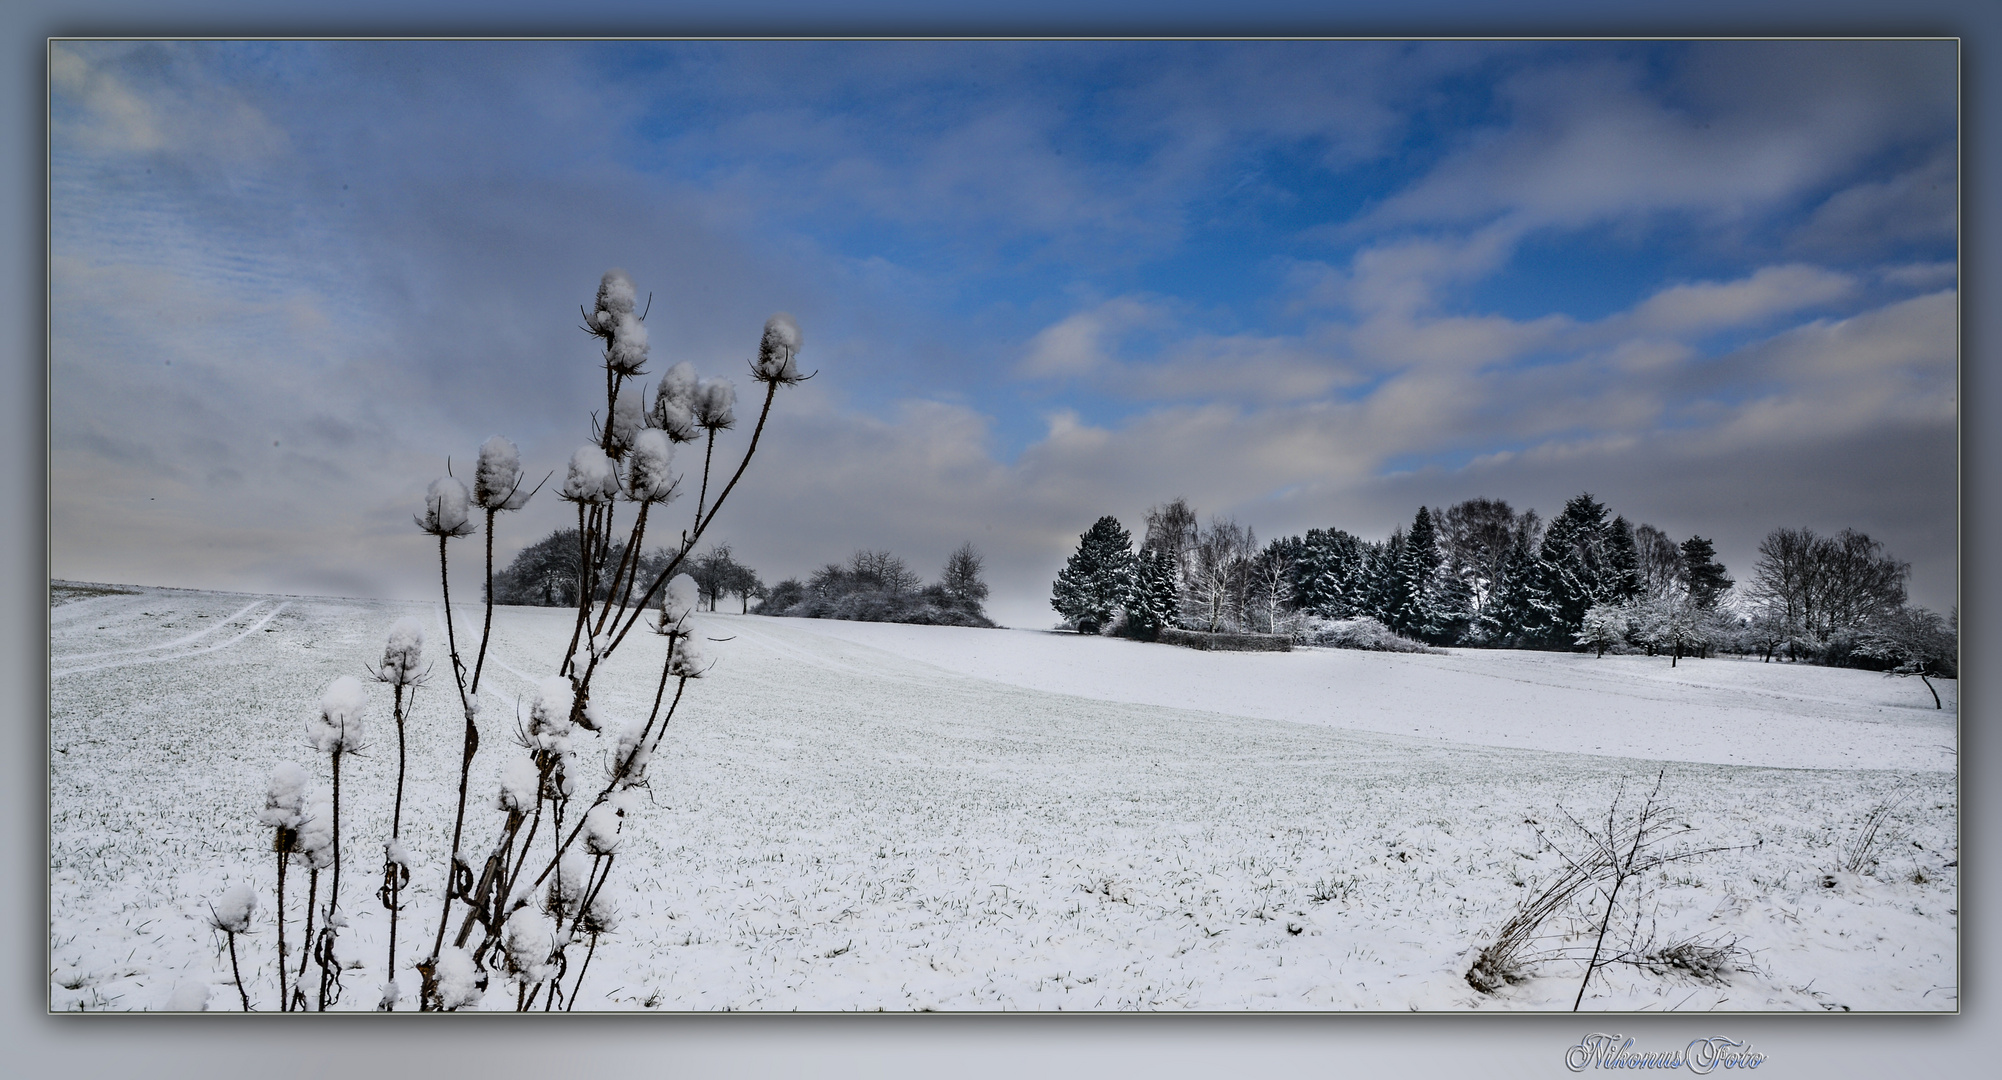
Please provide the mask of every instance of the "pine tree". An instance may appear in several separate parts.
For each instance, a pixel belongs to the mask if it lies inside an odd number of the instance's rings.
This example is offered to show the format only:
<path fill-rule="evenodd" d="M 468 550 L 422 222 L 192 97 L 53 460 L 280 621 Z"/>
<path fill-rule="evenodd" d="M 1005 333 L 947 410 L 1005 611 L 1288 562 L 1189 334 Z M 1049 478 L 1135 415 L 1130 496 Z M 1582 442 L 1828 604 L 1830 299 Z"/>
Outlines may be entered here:
<path fill-rule="evenodd" d="M 1621 603 L 1640 595 L 1640 578 L 1639 555 L 1634 530 L 1623 516 L 1616 516 L 1605 532 L 1606 578 L 1601 582 L 1600 599 L 1610 603 Z"/>
<path fill-rule="evenodd" d="M 1053 585 L 1052 606 L 1068 621 L 1075 623 L 1081 633 L 1096 634 L 1106 628 L 1123 607 L 1131 589 L 1133 558 L 1130 536 L 1115 518 L 1108 515 L 1098 520 L 1080 539 L 1079 548 L 1069 559 Z"/>
<path fill-rule="evenodd" d="M 1734 584 L 1723 565 L 1716 560 L 1714 546 L 1711 540 L 1693 535 L 1679 547 L 1683 556 L 1691 601 L 1697 609 L 1705 611 L 1713 610 L 1722 594 Z"/>
<path fill-rule="evenodd" d="M 1297 608 L 1325 618 L 1345 618 L 1355 614 L 1360 572 L 1364 558 L 1364 544 L 1356 537 L 1340 529 L 1310 529 L 1303 540 L 1295 568 L 1294 601 Z"/>
<path fill-rule="evenodd" d="M 1528 642 L 1540 612 L 1548 608 L 1548 599 L 1539 591 L 1540 571 L 1535 553 L 1538 521 L 1533 510 L 1524 515 L 1500 568 L 1492 599 L 1483 607 L 1478 628 L 1480 636 L 1488 644 L 1520 646 Z"/>
<path fill-rule="evenodd" d="M 1608 564 L 1606 507 L 1586 492 L 1570 500 L 1546 533 L 1538 561 L 1540 591 L 1547 597 L 1549 608 L 1544 618 L 1533 621 L 1529 636 L 1542 647 L 1562 649 L 1574 647 L 1587 609 L 1606 598 L 1608 581 L 1612 577 Z"/>
<path fill-rule="evenodd" d="M 1399 633 L 1415 637 L 1423 636 L 1428 622 L 1440 561 L 1434 525 L 1429 510 L 1420 505 L 1411 529 L 1405 538 L 1402 551 L 1394 569 L 1395 580 L 1392 606 L 1386 623 Z"/>
<path fill-rule="evenodd" d="M 1162 629 L 1172 624 L 1179 605 L 1177 561 L 1171 554 L 1160 548 L 1150 546 L 1143 549 L 1135 563 L 1132 588 L 1126 601 L 1127 631 L 1143 640 L 1153 640 Z"/>

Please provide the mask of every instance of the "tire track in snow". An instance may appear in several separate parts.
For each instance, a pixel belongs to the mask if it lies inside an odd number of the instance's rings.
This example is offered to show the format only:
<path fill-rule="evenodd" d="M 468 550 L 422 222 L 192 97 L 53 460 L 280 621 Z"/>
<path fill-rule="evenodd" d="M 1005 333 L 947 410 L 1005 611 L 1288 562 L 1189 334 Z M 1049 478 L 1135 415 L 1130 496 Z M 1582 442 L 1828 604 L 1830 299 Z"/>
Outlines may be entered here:
<path fill-rule="evenodd" d="M 54 662 L 66 663 L 102 657 L 155 651 L 185 646 L 203 638 L 229 625 L 267 602 L 261 599 L 252 602 L 236 612 L 200 631 L 171 641 L 150 645 L 136 646 L 67 655 L 55 658 Z"/>
<path fill-rule="evenodd" d="M 53 670 L 50 674 L 52 678 L 84 672 L 182 660 L 226 649 L 261 629 L 289 606 L 289 602 L 282 602 L 249 627 L 228 640 L 203 648 L 166 656 L 141 658 Z"/>
<path fill-rule="evenodd" d="M 115 595 L 90 597 L 61 604 L 51 609 L 50 619 L 52 627 L 97 614 L 101 608 L 110 607 L 112 613 L 120 612 L 121 606 L 137 607 L 146 601 L 146 597 L 138 595 L 121 593 Z"/>

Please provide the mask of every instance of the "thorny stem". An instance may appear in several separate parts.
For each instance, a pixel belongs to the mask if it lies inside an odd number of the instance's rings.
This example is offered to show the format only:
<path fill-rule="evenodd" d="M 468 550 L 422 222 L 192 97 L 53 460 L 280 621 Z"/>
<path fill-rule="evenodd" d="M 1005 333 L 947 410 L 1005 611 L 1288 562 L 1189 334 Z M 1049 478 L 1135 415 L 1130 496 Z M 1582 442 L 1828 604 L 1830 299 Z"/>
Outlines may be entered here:
<path fill-rule="evenodd" d="M 319 874 L 319 867 L 309 865 L 309 893 L 307 907 L 307 917 L 303 940 L 301 961 L 294 987 L 294 1000 L 297 1011 L 304 1011 L 307 1003 L 302 989 L 298 984 L 303 981 L 312 954 L 313 930 L 313 923 L 317 901 L 317 882 Z"/>
<path fill-rule="evenodd" d="M 585 974 L 588 969 L 588 965 L 594 954 L 599 935 L 594 931 L 590 936 L 589 945 L 571 994 L 566 1001 L 565 1012 L 572 1011 Z"/>
<path fill-rule="evenodd" d="M 607 651 L 614 651 L 637 622 L 645 608 L 650 605 L 693 548 L 741 478 L 756 451 L 770 412 L 777 386 L 776 382 L 767 384 L 768 389 L 748 447 L 735 472 L 705 516 L 698 515 L 693 531 L 685 536 L 680 548 L 667 565 L 656 577 L 645 595 L 623 624 Z"/>
<path fill-rule="evenodd" d="M 700 490 L 695 518 L 698 523 L 701 519 L 706 502 L 706 495 L 713 457 L 713 453 L 717 429 L 712 427 L 708 431 L 705 449 L 705 457 L 702 482 Z"/>
<path fill-rule="evenodd" d="M 389 909 L 389 931 L 387 969 L 388 979 L 393 982 L 395 978 L 399 919 L 402 864 L 385 857 L 385 885 L 388 891 L 386 902 Z M 392 823 L 392 841 L 400 841 L 400 819 L 406 772 L 406 745 L 405 732 L 404 683 L 398 682 L 394 687 L 393 715 L 397 726 L 398 740 L 398 769 Z M 411 692 L 411 703 L 414 708 L 415 688 Z M 394 1005 L 391 1001 L 388 1008 L 393 1011 Z M 491 530 L 491 512 L 488 525 Z"/>
<path fill-rule="evenodd" d="M 488 507 L 486 517 L 485 558 L 486 578 L 485 599 L 485 617 L 470 692 L 477 697 L 485 656 L 490 638 L 494 603 L 492 584 L 493 580 L 493 559 L 494 527 L 498 511 Z"/>
<path fill-rule="evenodd" d="M 278 855 L 276 901 L 277 950 L 279 959 L 278 972 L 281 1012 L 290 1012 L 290 1004 L 287 993 L 287 973 L 286 969 L 287 953 L 284 930 L 285 926 L 284 908 L 286 865 L 289 860 L 288 846 L 284 834 L 287 830 L 281 829 L 275 846 L 279 848 Z"/>
<path fill-rule="evenodd" d="M 341 865 L 340 838 L 340 766 L 345 746 L 338 742 L 331 752 L 332 772 L 332 823 L 333 869 L 326 925 L 323 929 L 320 962 L 322 973 L 319 1008 L 324 1012 L 330 1003 L 328 973 L 329 963 L 333 961 L 331 943 L 327 935 L 338 933 L 335 917 L 339 910 L 339 890 Z M 345 739 L 345 724 L 340 736 Z M 334 978 L 338 980 L 337 971 Z"/>
<path fill-rule="evenodd" d="M 232 964 L 233 975 L 242 1000 L 242 1010 L 247 1013 L 251 1011 L 249 999 L 241 977 L 235 941 L 237 935 L 233 932 L 226 932 Z"/>
<path fill-rule="evenodd" d="M 449 579 L 447 568 L 446 536 L 441 534 L 439 540 L 441 583 L 450 660 L 466 723 L 456 812 L 453 830 L 453 839 L 437 932 L 430 960 L 434 966 L 442 949 L 459 870 L 470 767 L 478 746 L 479 738 L 473 709 L 469 699 L 462 663 L 457 650 L 454 626 L 449 599 Z"/>
<path fill-rule="evenodd" d="M 581 502 L 577 504 L 579 521 L 578 612 L 573 634 L 563 660 L 559 674 L 571 674 L 580 636 L 588 621 L 588 614 L 591 603 L 590 573 L 591 549 L 585 504 Z"/>

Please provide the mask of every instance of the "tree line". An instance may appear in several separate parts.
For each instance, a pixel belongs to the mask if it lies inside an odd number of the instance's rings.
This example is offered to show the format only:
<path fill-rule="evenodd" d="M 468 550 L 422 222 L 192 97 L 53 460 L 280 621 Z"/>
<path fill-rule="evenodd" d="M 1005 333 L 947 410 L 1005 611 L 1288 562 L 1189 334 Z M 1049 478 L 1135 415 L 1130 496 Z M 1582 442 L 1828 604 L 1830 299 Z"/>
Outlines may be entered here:
<path fill-rule="evenodd" d="M 884 550 L 857 550 L 846 563 L 826 563 L 805 581 L 790 578 L 773 587 L 759 610 L 760 614 L 862 621 L 994 627 L 983 608 L 990 589 L 983 579 L 984 559 L 969 541 L 949 555 L 938 582 L 926 585 L 904 560 Z"/>
<path fill-rule="evenodd" d="M 1713 540 L 1694 535 L 1678 540 L 1652 525 L 1631 523 L 1585 492 L 1546 524 L 1534 510 L 1516 511 L 1505 501 L 1478 497 L 1441 510 L 1420 506 L 1411 522 L 1382 540 L 1367 540 L 1337 527 L 1259 542 L 1251 529 L 1225 516 L 1203 521 L 1181 497 L 1149 510 L 1139 546 L 1115 517 L 1103 517 L 1088 530 L 1053 585 L 1052 604 L 1068 623 L 1089 634 L 1112 630 L 1147 639 L 1165 625 L 1196 631 L 1289 634 L 1299 637 L 1316 621 L 1374 619 L 1398 634 L 1431 645 L 1567 650 L 1637 650 L 1679 657 L 1722 649 L 1776 658 L 1876 667 L 1923 666 L 1927 675 L 1952 673 L 1951 623 L 1905 603 L 1909 565 L 1889 556 L 1882 544 L 1853 529 L 1825 538 L 1807 529 L 1777 528 L 1762 542 L 1751 580 L 1740 586 L 1717 558 Z"/>
<path fill-rule="evenodd" d="M 578 529 L 560 529 L 522 550 L 505 569 L 495 572 L 492 584 L 492 602 L 505 605 L 576 607 L 583 586 L 582 551 Z M 769 591 L 755 570 L 737 561 L 729 544 L 720 542 L 705 553 L 684 560 L 681 569 L 696 580 L 700 602 L 712 611 L 723 598 L 736 596 L 745 612 L 752 601 L 764 598 Z M 649 580 L 667 566 L 673 554 L 663 547 L 639 553 L 637 580 Z M 624 541 L 612 540 L 603 559 L 615 567 L 625 559 Z M 593 602 L 602 602 L 608 597 L 613 583 L 602 574 L 595 580 Z"/>

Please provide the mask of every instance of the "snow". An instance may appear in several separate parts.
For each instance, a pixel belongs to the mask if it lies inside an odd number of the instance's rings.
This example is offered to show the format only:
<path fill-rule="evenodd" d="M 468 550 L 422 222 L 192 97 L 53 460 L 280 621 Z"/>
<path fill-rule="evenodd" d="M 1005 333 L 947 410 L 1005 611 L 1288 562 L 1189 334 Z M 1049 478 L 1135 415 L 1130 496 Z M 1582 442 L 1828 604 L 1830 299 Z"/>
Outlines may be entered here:
<path fill-rule="evenodd" d="M 764 327 L 758 357 L 753 366 L 754 374 L 758 379 L 770 382 L 795 382 L 799 379 L 795 357 L 801 345 L 801 334 L 796 322 L 789 314 L 781 312 L 770 317 Z"/>
<path fill-rule="evenodd" d="M 641 390 L 633 385 L 623 386 L 615 400 L 610 416 L 611 440 L 614 446 L 622 449 L 631 448 L 636 437 L 646 428 L 647 417 Z"/>
<path fill-rule="evenodd" d="M 1657 775 L 1694 843 L 1730 846 L 1645 883 L 1660 934 L 1735 939 L 1748 958 L 1716 984 L 1616 967 L 1592 982 L 1585 1009 L 1953 1011 L 1959 979 L 1955 683 L 1943 680 L 1944 713 L 1914 683 L 1855 672 L 1740 661 L 1473 652 L 1419 656 L 1338 653 L 1220 654 L 1040 632 L 889 626 L 703 613 L 694 638 L 718 660 L 687 693 L 622 821 L 605 906 L 623 917 L 597 945 L 576 1009 L 839 1009 L 1569 1010 L 1579 982 L 1576 961 L 1556 961 L 1491 997 L 1466 985 L 1471 958 L 1560 861 L 1535 835 L 1579 843 L 1562 815 L 1603 816 L 1616 788 L 1644 789 Z M 296 598 L 261 633 L 172 647 L 193 625 L 244 611 L 249 596 L 143 589 L 74 618 L 51 612 L 52 668 L 77 671 L 50 684 L 50 1006 L 56 1009 L 153 1009 L 191 1000 L 238 1008 L 228 961 L 208 924 L 208 902 L 241 881 L 275 914 L 271 827 L 260 822 L 273 763 L 295 755 L 318 690 L 373 656 L 384 624 L 415 616 L 438 634 L 436 604 Z M 403 940 L 429 942 L 449 848 L 462 722 L 455 694 L 421 692 L 412 710 L 403 839 L 412 866 Z M 512 740 L 538 679 L 569 642 L 574 612 L 499 608 L 466 844 L 484 852 L 502 821 L 489 807 L 504 770 L 529 759 Z M 343 833 L 363 852 L 387 841 L 396 756 L 370 752 L 343 761 Z M 591 702 L 615 717 L 646 715 L 669 638 L 633 634 L 597 676 Z M 386 914 L 372 901 L 349 910 L 341 946 L 362 965 L 350 987 L 410 981 L 414 952 L 385 973 Z M 275 935 L 265 914 L 236 945 L 253 1006 L 275 1009 Z M 448 949 L 438 969 L 452 1003 L 506 1011 L 515 994 L 477 996 L 468 957 Z M 590 787 L 621 736 L 574 734 Z M 316 851 L 331 812 L 322 790 L 307 795 L 301 849 Z M 69 658 L 122 647 L 160 662 L 85 671 Z M 1889 807 L 1869 857 L 1845 868 L 1873 810 Z M 288 878 L 288 932 L 302 927 L 305 874 Z M 371 1009 L 374 994 L 349 993 L 340 1008 Z M 329 781 L 323 759 L 306 769 L 316 788 Z M 387 708 L 388 688 L 370 684 L 371 708 Z"/>
<path fill-rule="evenodd" d="M 456 479 L 448 476 L 434 480 L 427 490 L 425 512 L 419 523 L 424 530 L 435 535 L 458 536 L 467 534 L 472 527 L 468 519 L 470 497 L 464 484 Z"/>
<path fill-rule="evenodd" d="M 721 377 L 703 380 L 698 389 L 694 409 L 696 420 L 700 426 L 714 430 L 732 427 L 735 422 L 734 412 L 735 394 L 734 384 Z"/>
<path fill-rule="evenodd" d="M 482 993 L 477 982 L 479 973 L 469 953 L 464 949 L 448 945 L 441 950 L 436 967 L 438 990 L 444 1009 L 454 1011 L 478 1002 Z"/>
<path fill-rule="evenodd" d="M 517 509 L 526 502 L 526 493 L 520 491 L 522 469 L 518 448 L 508 439 L 495 434 L 482 444 L 479 451 L 474 484 L 474 498 L 478 505 L 488 510 Z"/>
<path fill-rule="evenodd" d="M 276 828 L 295 830 L 300 826 L 305 811 L 304 802 L 309 778 L 304 769 L 293 761 L 283 761 L 273 768 L 267 782 L 265 807 L 259 814 L 260 823 Z"/>
<path fill-rule="evenodd" d="M 367 692 L 359 680 L 349 675 L 342 675 L 333 680 L 322 695 L 317 722 L 309 725 L 309 739 L 316 748 L 324 752 L 351 752 L 365 748 L 366 726 L 363 714 L 369 703 Z"/>
<path fill-rule="evenodd" d="M 257 907 L 257 896 L 249 882 L 239 882 L 212 902 L 210 922 L 214 928 L 225 933 L 239 934 L 248 932 L 252 915 Z"/>
<path fill-rule="evenodd" d="M 422 623 L 415 618 L 406 616 L 397 620 L 391 627 L 378 671 L 380 681 L 396 686 L 406 686 L 423 674 L 423 646 L 424 636 Z"/>
<path fill-rule="evenodd" d="M 1289 653 L 1202 652 L 1107 637 L 828 620 L 767 620 L 868 650 L 881 650 L 960 674 L 1048 692 L 1126 703 L 1187 708 L 1455 743 L 1703 763 L 1825 769 L 1951 770 L 1955 767 L 1956 681 L 1938 681 L 1946 708 L 1937 711 L 1921 685 L 1864 671 L 1730 659 L 1682 660 L 1671 668 L 1669 658 L 1468 649 L 1437 655 L 1304 649 Z"/>
<path fill-rule="evenodd" d="M 636 288 L 626 272 L 617 267 L 605 272 L 596 295 L 595 308 L 615 316 L 633 314 L 637 297 Z"/>
<path fill-rule="evenodd" d="M 618 472 L 602 449 L 594 444 L 585 444 L 577 449 L 570 460 L 562 495 L 563 499 L 583 503 L 607 502 L 619 492 Z"/>
<path fill-rule="evenodd" d="M 677 481 L 672 471 L 672 444 L 666 432 L 657 428 L 647 428 L 638 432 L 633 440 L 627 471 L 627 494 L 630 499 L 641 502 L 663 502 L 673 498 Z"/>
<path fill-rule="evenodd" d="M 690 574 L 682 573 L 670 580 L 665 590 L 664 611 L 667 626 L 672 630 L 683 628 L 699 604 L 699 586 Z"/>

